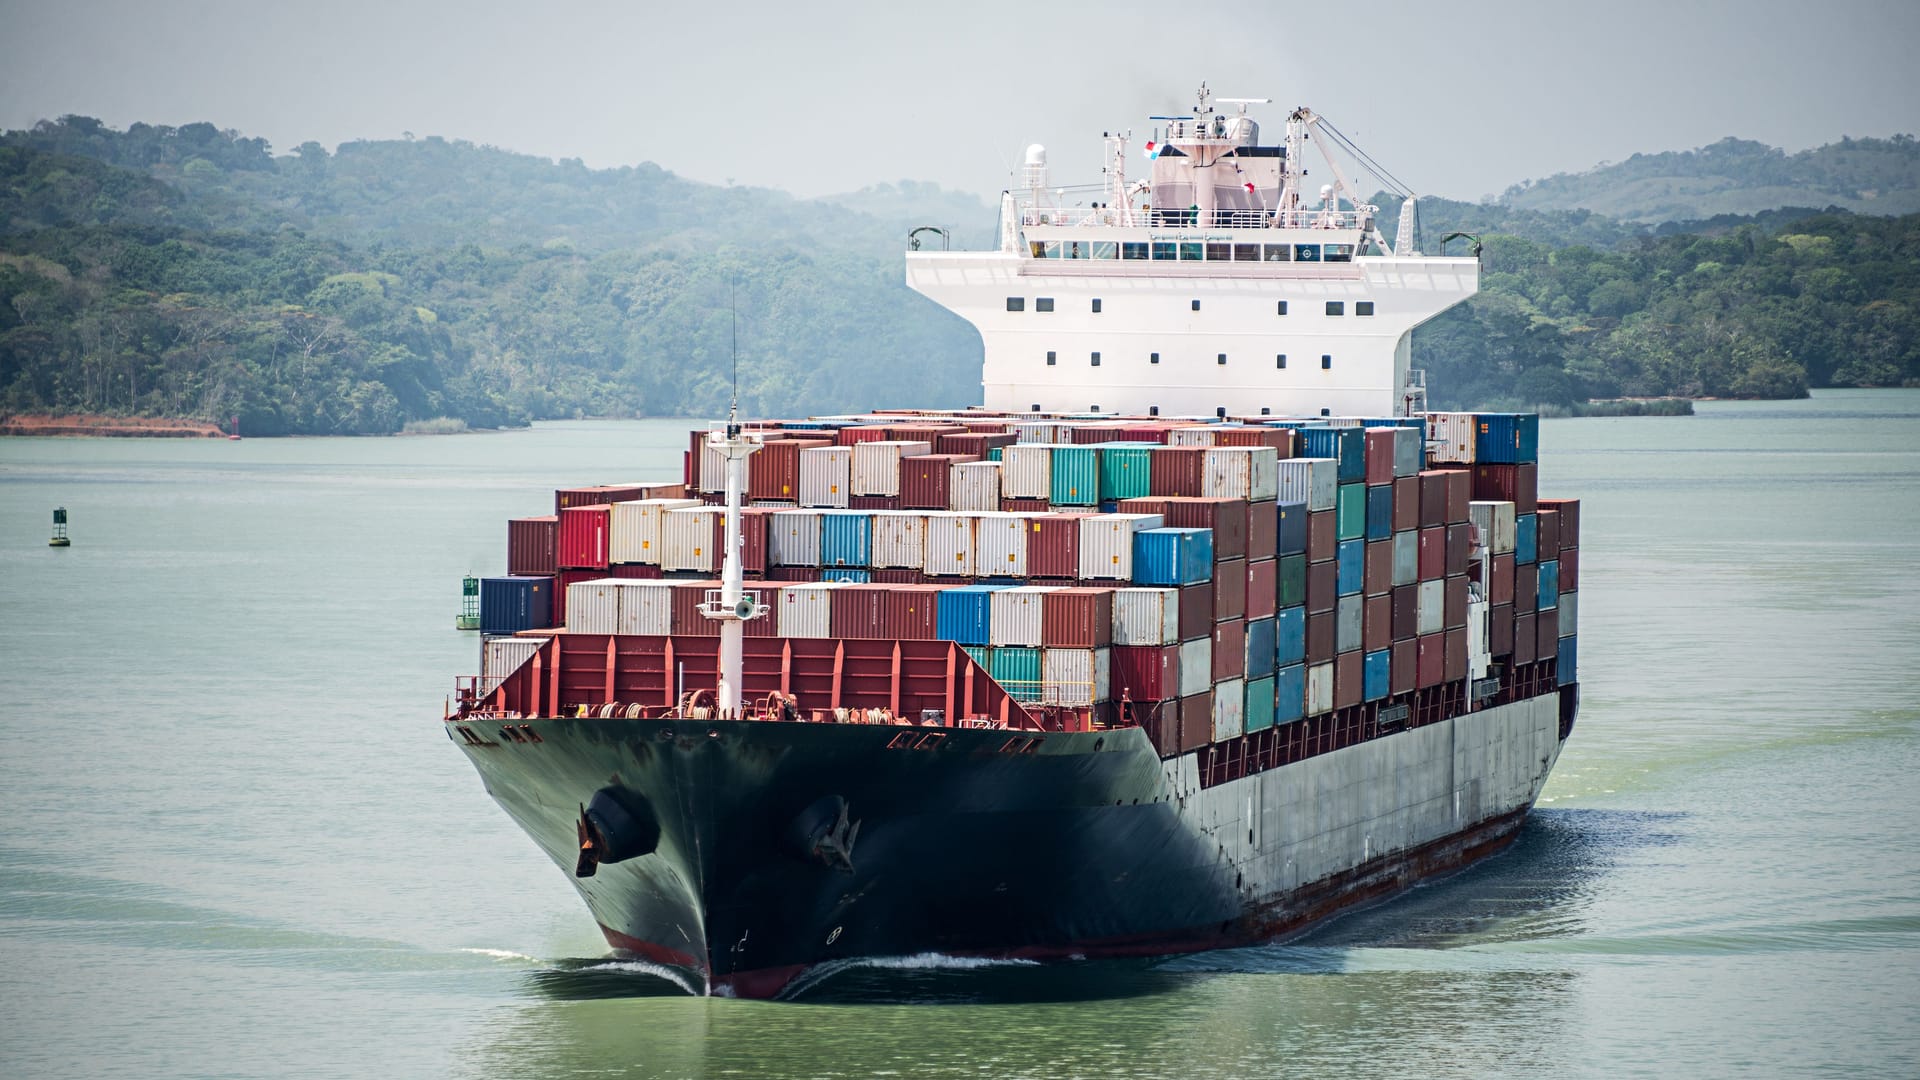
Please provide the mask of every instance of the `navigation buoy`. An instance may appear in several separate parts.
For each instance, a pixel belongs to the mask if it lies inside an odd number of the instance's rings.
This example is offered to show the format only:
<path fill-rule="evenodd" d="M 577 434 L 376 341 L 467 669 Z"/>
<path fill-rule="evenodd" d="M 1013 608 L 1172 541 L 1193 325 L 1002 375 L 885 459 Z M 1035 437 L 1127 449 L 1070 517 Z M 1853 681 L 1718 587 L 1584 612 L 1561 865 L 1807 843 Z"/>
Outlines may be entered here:
<path fill-rule="evenodd" d="M 462 598 L 462 605 L 459 613 L 456 617 L 456 629 L 464 631 L 477 630 L 481 628 L 479 578 L 472 576 L 463 577 Z"/>
<path fill-rule="evenodd" d="M 231 441 L 238 441 L 242 438 L 239 433 L 239 417 L 236 415 L 231 418 L 231 431 L 227 438 Z"/>
<path fill-rule="evenodd" d="M 71 547 L 71 541 L 68 535 L 67 510 L 63 507 L 56 507 L 53 512 L 53 533 L 47 544 L 51 547 Z"/>

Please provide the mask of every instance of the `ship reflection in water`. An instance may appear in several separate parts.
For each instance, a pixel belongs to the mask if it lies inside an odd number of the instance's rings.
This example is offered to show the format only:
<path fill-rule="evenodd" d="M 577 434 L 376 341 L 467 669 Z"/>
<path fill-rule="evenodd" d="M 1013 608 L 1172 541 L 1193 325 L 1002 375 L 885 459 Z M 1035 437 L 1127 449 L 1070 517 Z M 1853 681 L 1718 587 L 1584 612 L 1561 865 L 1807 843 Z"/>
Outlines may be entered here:
<path fill-rule="evenodd" d="M 1115 960 L 1046 965 L 916 958 L 850 966 L 810 980 L 780 1004 L 691 997 L 660 968 L 616 958 L 569 960 L 525 976 L 531 999 L 468 1051 L 473 1072 L 495 1075 L 560 1074 L 574 1069 L 633 1076 L 826 1074 L 981 1075 L 1241 1076 L 1266 1074 L 1280 1061 L 1304 1076 L 1346 1072 L 1365 1064 L 1371 1073 L 1456 1071 L 1480 1075 L 1524 1066 L 1539 1038 L 1517 1039 L 1499 1058 L 1467 1059 L 1494 1052 L 1483 1038 L 1468 1052 L 1450 1036 L 1500 1017 L 1517 1032 L 1551 1033 L 1580 999 L 1579 944 L 1600 879 L 1622 860 L 1670 843 L 1686 823 L 1675 815 L 1549 808 L 1532 813 L 1510 851 L 1450 878 L 1333 921 L 1292 942 L 1157 960 Z"/>

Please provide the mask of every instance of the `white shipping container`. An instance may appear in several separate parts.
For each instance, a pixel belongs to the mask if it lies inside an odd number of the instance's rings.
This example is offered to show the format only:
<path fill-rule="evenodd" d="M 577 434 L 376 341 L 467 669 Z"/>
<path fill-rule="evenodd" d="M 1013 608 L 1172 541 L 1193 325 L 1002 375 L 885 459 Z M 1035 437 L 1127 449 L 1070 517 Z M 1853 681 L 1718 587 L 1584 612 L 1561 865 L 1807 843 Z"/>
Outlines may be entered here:
<path fill-rule="evenodd" d="M 630 635 L 666 635 L 672 632 L 674 584 L 670 582 L 654 580 L 622 580 L 618 583 L 619 605 L 618 633 Z"/>
<path fill-rule="evenodd" d="M 774 566 L 820 566 L 821 513 L 817 510 L 785 510 L 768 516 L 768 563 Z"/>
<path fill-rule="evenodd" d="M 1334 674 L 1334 666 L 1331 662 L 1308 666 L 1307 668 L 1305 713 L 1309 716 L 1323 714 L 1331 711 L 1333 706 Z"/>
<path fill-rule="evenodd" d="M 851 471 L 851 490 L 854 495 L 894 496 L 899 494 L 899 471 L 901 458 L 927 455 L 931 451 L 931 444 L 924 441 L 880 441 L 854 444 Z"/>
<path fill-rule="evenodd" d="M 999 461 L 960 462 L 952 465 L 949 489 L 949 509 L 965 511 L 997 511 L 999 507 L 1001 467 Z"/>
<path fill-rule="evenodd" d="M 1417 590 L 1417 620 L 1416 633 L 1424 635 L 1441 631 L 1444 625 L 1445 605 L 1445 580 L 1428 580 L 1419 582 Z"/>
<path fill-rule="evenodd" d="M 526 637 L 495 637 L 484 639 L 481 660 L 481 677 L 479 693 L 482 698 L 494 691 L 503 680 L 515 672 L 550 639 Z"/>
<path fill-rule="evenodd" d="M 1489 605 L 1482 599 L 1476 597 L 1469 600 L 1467 626 L 1468 678 L 1477 680 L 1486 677 L 1491 665 L 1490 642 L 1490 628 L 1488 624 Z"/>
<path fill-rule="evenodd" d="M 850 493 L 853 447 L 832 446 L 800 450 L 800 505 L 810 507 L 846 509 Z"/>
<path fill-rule="evenodd" d="M 1274 500 L 1278 491 L 1277 450 L 1271 447 L 1211 447 L 1204 456 L 1202 496 L 1246 499 L 1250 501 Z"/>
<path fill-rule="evenodd" d="M 1139 531 L 1164 527 L 1164 518 L 1160 515 L 1120 513 L 1089 515 L 1081 518 L 1078 539 L 1078 575 L 1084 579 L 1131 580 L 1134 534 Z"/>
<path fill-rule="evenodd" d="M 700 500 L 663 498 L 612 503 L 609 517 L 609 551 L 611 563 L 660 565 L 661 530 L 664 514 L 669 510 L 699 506 Z"/>
<path fill-rule="evenodd" d="M 1428 456 L 1432 462 L 1471 463 L 1475 462 L 1476 433 L 1475 413 L 1426 413 L 1428 429 Z"/>
<path fill-rule="evenodd" d="M 1305 502 L 1311 511 L 1336 509 L 1338 461 L 1334 459 L 1306 458 L 1293 458 L 1276 461 L 1276 488 L 1278 500 L 1282 502 Z"/>
<path fill-rule="evenodd" d="M 592 634 L 618 634 L 619 600 L 617 579 L 608 578 L 574 583 L 567 586 L 565 618 L 568 632 Z"/>
<path fill-rule="evenodd" d="M 1395 432 L 1394 453 L 1394 474 L 1396 478 L 1416 475 L 1425 467 L 1425 450 L 1420 429 L 1415 427 L 1397 427 L 1391 430 Z"/>
<path fill-rule="evenodd" d="M 1469 516 L 1479 542 L 1493 554 L 1508 554 L 1515 552 L 1516 540 L 1516 507 L 1511 501 L 1475 501 L 1469 503 Z"/>
<path fill-rule="evenodd" d="M 1189 427 L 1174 428 L 1169 430 L 1166 445 L 1181 447 L 1212 447 L 1214 443 L 1214 427 L 1210 425 L 1196 425 Z"/>
<path fill-rule="evenodd" d="M 725 511 L 716 507 L 698 507 L 668 510 L 663 517 L 660 566 L 666 571 L 694 571 L 711 572 L 716 568 L 716 523 Z"/>
<path fill-rule="evenodd" d="M 695 464 L 695 489 L 704 492 L 724 492 L 726 484 L 726 456 L 708 441 L 703 438 L 699 457 Z"/>
<path fill-rule="evenodd" d="M 974 575 L 976 514 L 950 511 L 926 513 L 924 525 L 923 572 L 935 576 L 970 576 Z"/>
<path fill-rule="evenodd" d="M 1337 597 L 1335 615 L 1336 652 L 1349 652 L 1360 648 L 1363 641 L 1363 627 L 1364 597 L 1358 593 Z"/>
<path fill-rule="evenodd" d="M 1557 599 L 1557 627 L 1561 638 L 1576 636 L 1578 620 L 1578 591 L 1559 593 Z"/>
<path fill-rule="evenodd" d="M 926 513 L 917 511 L 876 511 L 871 514 L 870 565 L 876 568 L 895 568 L 922 569 L 924 561 L 924 538 Z"/>
<path fill-rule="evenodd" d="M 790 584 L 781 589 L 777 610 L 779 635 L 784 637 L 823 638 L 831 636 L 831 590 L 843 586 L 841 582 Z"/>
<path fill-rule="evenodd" d="M 1359 417 L 1340 416 L 1323 418 L 1320 422 L 1335 428 L 1349 428 L 1364 427 L 1363 419 Z"/>
<path fill-rule="evenodd" d="M 1114 591 L 1113 612 L 1113 645 L 1169 645 L 1179 643 L 1179 590 L 1170 588 L 1123 588 Z"/>
<path fill-rule="evenodd" d="M 1052 444 L 1031 444 L 1021 443 L 1003 448 L 1001 476 L 1001 489 L 1003 496 L 1011 498 L 1050 498 Z"/>
<path fill-rule="evenodd" d="M 1411 585 L 1418 581 L 1418 532 L 1414 530 L 1404 530 L 1392 534 L 1393 568 L 1391 581 L 1393 586 Z"/>
<path fill-rule="evenodd" d="M 1082 708 L 1110 698 L 1110 649 L 1075 649 L 1043 648 L 1041 656 L 1042 678 L 1041 703 Z"/>
<path fill-rule="evenodd" d="M 1016 433 L 1018 443 L 1023 444 L 1041 443 L 1050 444 L 1058 441 L 1059 424 L 1052 421 L 1026 421 L 1009 424 L 1010 429 Z"/>
<path fill-rule="evenodd" d="M 1233 678 L 1222 681 L 1214 687 L 1212 706 L 1212 741 L 1221 742 L 1245 735 L 1245 679 Z"/>
<path fill-rule="evenodd" d="M 1036 647 L 1042 645 L 1043 625 L 1042 614 L 1044 594 L 1056 590 L 1050 586 L 1022 586 L 992 592 L 989 602 L 989 643 L 993 646 L 1021 646 Z"/>
<path fill-rule="evenodd" d="M 1027 516 L 1013 513 L 995 512 L 976 515 L 975 534 L 975 572 L 983 576 L 1004 576 L 1025 577 L 1027 573 L 1027 554 L 1030 520 Z"/>
<path fill-rule="evenodd" d="M 1211 636 L 1180 642 L 1180 696 L 1184 697 L 1207 692 L 1212 686 L 1212 639 Z"/>

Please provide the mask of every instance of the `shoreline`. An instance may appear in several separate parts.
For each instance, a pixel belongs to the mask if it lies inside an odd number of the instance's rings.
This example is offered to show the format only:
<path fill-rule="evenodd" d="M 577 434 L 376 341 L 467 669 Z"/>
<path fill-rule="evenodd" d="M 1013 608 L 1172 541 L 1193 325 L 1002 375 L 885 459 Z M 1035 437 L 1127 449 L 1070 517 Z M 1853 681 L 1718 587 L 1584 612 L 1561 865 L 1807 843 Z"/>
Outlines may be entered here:
<path fill-rule="evenodd" d="M 198 438 L 225 438 L 228 433 L 212 422 L 179 418 L 111 417 L 94 414 L 18 414 L 0 419 L 0 436 Z"/>

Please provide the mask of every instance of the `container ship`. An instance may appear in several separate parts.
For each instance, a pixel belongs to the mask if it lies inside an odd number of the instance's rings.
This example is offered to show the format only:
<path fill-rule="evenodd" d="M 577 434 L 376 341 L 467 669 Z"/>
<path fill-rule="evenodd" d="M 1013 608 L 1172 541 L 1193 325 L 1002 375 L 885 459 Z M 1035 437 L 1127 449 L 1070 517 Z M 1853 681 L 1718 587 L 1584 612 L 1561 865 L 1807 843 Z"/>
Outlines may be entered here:
<path fill-rule="evenodd" d="M 611 947 L 669 969 L 695 992 L 775 997 L 807 975 L 874 958 L 920 955 L 1042 959 L 1169 954 L 1272 940 L 1497 852 L 1511 841 L 1549 774 L 1577 713 L 1578 501 L 1540 499 L 1536 416 L 1429 412 L 1407 345 L 1412 328 L 1475 290 L 1477 261 L 1416 252 L 1408 201 L 1391 245 L 1341 175 L 1309 198 L 1301 155 L 1339 136 L 1309 109 L 1290 113 L 1284 140 L 1264 146 L 1243 102 L 1215 102 L 1203 88 L 1191 115 L 1157 119 L 1144 180 L 1126 182 L 1127 137 L 1107 137 L 1115 158 L 1089 204 L 1065 208 L 1032 147 L 1026 191 L 1006 195 L 996 251 L 909 251 L 908 284 L 978 325 L 985 345 L 983 407 L 729 422 L 691 433 L 680 476 L 557 490 L 550 513 L 508 522 L 506 575 L 481 580 L 479 674 L 458 678 L 444 724 L 496 800 L 573 881 Z"/>

